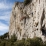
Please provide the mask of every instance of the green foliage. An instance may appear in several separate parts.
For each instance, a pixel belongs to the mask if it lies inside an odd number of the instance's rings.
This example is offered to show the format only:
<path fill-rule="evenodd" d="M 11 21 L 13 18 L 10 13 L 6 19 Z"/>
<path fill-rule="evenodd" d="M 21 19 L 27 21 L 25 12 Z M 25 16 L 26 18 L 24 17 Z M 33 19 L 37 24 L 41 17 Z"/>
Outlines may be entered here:
<path fill-rule="evenodd" d="M 31 46 L 31 39 L 28 38 L 25 42 L 25 46 Z"/>
<path fill-rule="evenodd" d="M 7 41 L 5 45 L 6 46 L 14 46 L 14 43 L 9 41 L 10 42 Z"/>
<path fill-rule="evenodd" d="M 24 46 L 25 45 L 23 40 L 18 40 L 20 41 L 16 41 L 15 44 L 14 42 L 15 46 Z"/>
<path fill-rule="evenodd" d="M 10 38 L 12 39 L 0 39 L 0 46 L 46 46 L 46 42 L 43 43 L 42 39 L 37 37 L 30 39 L 31 38 L 24 39 L 24 38 L 21 40 L 17 40 L 17 36 L 16 38 L 15 34 Z"/>
<path fill-rule="evenodd" d="M 31 0 L 24 0 L 24 5 L 26 5 L 30 3 L 31 2 L 33 1 Z"/>
<path fill-rule="evenodd" d="M 10 41 L 13 42 L 14 42 L 18 39 L 17 38 L 15 34 L 12 36 L 11 37 Z"/>
<path fill-rule="evenodd" d="M 8 32 L 6 33 L 5 34 L 0 36 L 0 39 L 3 39 L 9 37 Z"/>

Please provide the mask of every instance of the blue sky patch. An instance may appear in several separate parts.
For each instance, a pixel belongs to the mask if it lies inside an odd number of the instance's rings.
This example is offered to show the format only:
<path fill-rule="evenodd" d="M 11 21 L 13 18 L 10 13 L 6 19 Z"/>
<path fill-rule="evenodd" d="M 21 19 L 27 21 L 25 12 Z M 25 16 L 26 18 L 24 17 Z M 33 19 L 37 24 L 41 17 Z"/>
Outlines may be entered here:
<path fill-rule="evenodd" d="M 9 31 L 9 24 L 11 11 L 12 11 L 12 7 L 15 2 L 23 2 L 25 0 L 0 0 L 0 35 L 2 35 L 7 32 Z"/>

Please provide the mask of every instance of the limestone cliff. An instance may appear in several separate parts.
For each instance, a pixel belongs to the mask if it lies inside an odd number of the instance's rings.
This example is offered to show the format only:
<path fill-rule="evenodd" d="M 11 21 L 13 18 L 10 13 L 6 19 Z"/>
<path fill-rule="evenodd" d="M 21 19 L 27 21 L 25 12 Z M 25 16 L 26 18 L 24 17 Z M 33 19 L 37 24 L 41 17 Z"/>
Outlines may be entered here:
<path fill-rule="evenodd" d="M 16 38 L 20 40 L 23 38 L 27 38 L 40 37 L 44 40 L 46 40 L 46 0 L 32 0 L 32 2 L 29 2 L 31 3 L 25 6 L 24 5 L 22 2 L 18 2 L 14 4 L 11 15 L 10 22 L 9 32 L 9 36 L 12 37 L 10 36 L 14 34 L 18 37 Z"/>

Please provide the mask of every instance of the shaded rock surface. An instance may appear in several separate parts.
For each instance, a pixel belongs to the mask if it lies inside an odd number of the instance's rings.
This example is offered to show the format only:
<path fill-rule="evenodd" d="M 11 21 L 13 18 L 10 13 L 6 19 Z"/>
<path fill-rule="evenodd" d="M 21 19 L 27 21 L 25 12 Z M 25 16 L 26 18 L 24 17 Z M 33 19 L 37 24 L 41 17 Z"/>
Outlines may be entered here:
<path fill-rule="evenodd" d="M 15 34 L 16 35 L 18 40 L 21 40 L 23 38 L 30 38 L 37 37 L 41 37 L 44 42 L 46 39 L 46 0 L 31 0 L 33 1 L 29 4 L 25 6 L 24 6 L 23 2 L 16 2 L 13 7 L 10 20 L 9 33 L 10 39 L 11 37 L 11 35 Z"/>

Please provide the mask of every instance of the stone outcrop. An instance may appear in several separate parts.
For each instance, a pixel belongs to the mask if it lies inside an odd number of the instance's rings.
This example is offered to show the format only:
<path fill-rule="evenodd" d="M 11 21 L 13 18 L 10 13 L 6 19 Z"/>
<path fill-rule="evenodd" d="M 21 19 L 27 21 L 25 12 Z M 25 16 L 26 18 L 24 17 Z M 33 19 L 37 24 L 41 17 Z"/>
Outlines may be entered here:
<path fill-rule="evenodd" d="M 15 34 L 16 35 L 18 40 L 21 40 L 23 38 L 27 38 L 40 37 L 43 39 L 41 40 L 46 40 L 46 0 L 31 0 L 33 1 L 29 4 L 25 6 L 24 6 L 23 2 L 18 2 L 14 4 L 11 15 L 10 22 L 9 31 L 9 35 L 11 38 L 11 35 Z"/>

